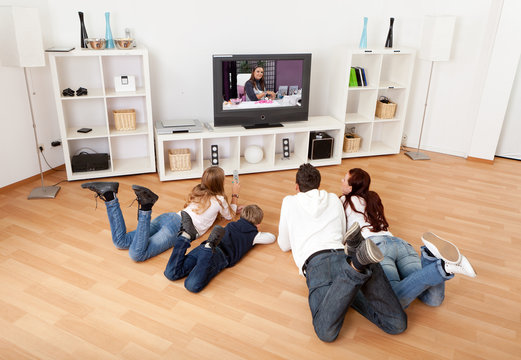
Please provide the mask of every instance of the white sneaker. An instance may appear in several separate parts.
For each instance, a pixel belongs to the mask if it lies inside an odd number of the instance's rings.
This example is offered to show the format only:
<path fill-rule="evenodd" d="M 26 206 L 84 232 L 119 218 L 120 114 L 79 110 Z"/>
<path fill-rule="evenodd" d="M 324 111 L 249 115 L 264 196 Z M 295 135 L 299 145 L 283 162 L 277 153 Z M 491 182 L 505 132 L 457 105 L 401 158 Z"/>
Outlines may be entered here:
<path fill-rule="evenodd" d="M 473 278 L 477 276 L 477 275 L 467 258 L 465 256 L 461 255 L 461 259 L 459 263 L 455 264 L 447 262 L 445 262 L 445 270 L 447 273 L 456 274 L 460 274 L 468 276 Z"/>
<path fill-rule="evenodd" d="M 436 258 L 444 260 L 446 263 L 459 264 L 462 257 L 457 247 L 449 241 L 445 240 L 431 232 L 427 232 L 422 235 L 422 240 L 427 249 L 433 254 Z"/>

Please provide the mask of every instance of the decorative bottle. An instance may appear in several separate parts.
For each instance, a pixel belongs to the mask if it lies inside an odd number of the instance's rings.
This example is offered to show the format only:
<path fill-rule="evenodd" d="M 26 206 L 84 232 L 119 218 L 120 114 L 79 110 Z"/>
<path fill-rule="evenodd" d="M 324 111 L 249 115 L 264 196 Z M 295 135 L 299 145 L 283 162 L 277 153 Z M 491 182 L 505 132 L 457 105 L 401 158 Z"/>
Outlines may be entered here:
<path fill-rule="evenodd" d="M 114 41 L 112 35 L 110 24 L 110 14 L 109 12 L 105 12 L 106 26 L 106 35 L 105 33 L 106 48 L 110 49 L 115 47 Z"/>
<path fill-rule="evenodd" d="M 388 33 L 385 45 L 386 48 L 392 48 L 393 46 L 393 29 L 394 19 L 392 16 L 390 19 L 390 24 Z"/>
<path fill-rule="evenodd" d="M 360 49 L 366 49 L 367 47 L 367 28 L 368 18 L 366 17 L 364 17 L 364 24 L 362 33 L 359 46 Z"/>
<path fill-rule="evenodd" d="M 83 12 L 78 12 L 79 17 L 80 21 L 80 40 L 81 48 L 87 48 L 86 40 L 88 37 L 84 22 L 84 16 Z"/>

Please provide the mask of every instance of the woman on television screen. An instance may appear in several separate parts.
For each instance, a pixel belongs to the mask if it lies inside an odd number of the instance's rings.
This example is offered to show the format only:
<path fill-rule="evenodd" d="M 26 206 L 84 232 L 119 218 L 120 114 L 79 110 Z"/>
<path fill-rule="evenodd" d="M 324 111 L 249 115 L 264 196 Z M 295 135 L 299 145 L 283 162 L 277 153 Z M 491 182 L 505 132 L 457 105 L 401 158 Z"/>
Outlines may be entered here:
<path fill-rule="evenodd" d="M 263 99 L 268 98 L 272 100 L 275 99 L 275 93 L 266 89 L 264 77 L 264 70 L 262 66 L 258 66 L 253 69 L 250 79 L 245 83 L 244 87 L 247 101 L 257 101 Z"/>

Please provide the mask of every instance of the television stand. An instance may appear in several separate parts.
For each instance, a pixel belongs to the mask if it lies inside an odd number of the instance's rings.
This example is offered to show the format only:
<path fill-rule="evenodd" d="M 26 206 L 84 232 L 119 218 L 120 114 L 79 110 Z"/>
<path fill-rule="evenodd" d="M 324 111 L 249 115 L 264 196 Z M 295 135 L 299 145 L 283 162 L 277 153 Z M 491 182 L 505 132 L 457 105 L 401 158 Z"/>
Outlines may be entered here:
<path fill-rule="evenodd" d="M 155 139 L 158 173 L 161 181 L 200 178 L 206 168 L 212 165 L 211 146 L 218 145 L 219 165 L 227 175 L 232 175 L 235 169 L 241 174 L 298 169 L 301 164 L 308 162 L 315 166 L 339 165 L 341 161 L 345 123 L 329 116 L 309 117 L 308 121 L 299 121 L 285 122 L 283 127 L 249 129 L 245 130 L 242 125 L 217 127 L 209 131 L 206 127 L 202 132 L 161 134 L 156 131 Z M 324 132 L 335 139 L 331 158 L 311 160 L 308 157 L 311 132 Z M 190 153 L 189 161 L 190 165 L 187 170 L 172 170 L 170 160 L 175 153 L 169 152 L 170 149 L 189 149 Z M 258 146 L 262 148 L 263 156 L 258 163 L 249 163 L 244 156 L 246 149 L 251 146 Z M 289 159 L 283 160 L 284 156 L 283 149 L 284 139 L 288 139 L 290 151 Z"/>
<path fill-rule="evenodd" d="M 246 129 L 258 129 L 262 128 L 279 127 L 283 127 L 284 125 L 280 123 L 259 123 L 261 124 L 248 125 L 244 125 L 242 126 Z"/>

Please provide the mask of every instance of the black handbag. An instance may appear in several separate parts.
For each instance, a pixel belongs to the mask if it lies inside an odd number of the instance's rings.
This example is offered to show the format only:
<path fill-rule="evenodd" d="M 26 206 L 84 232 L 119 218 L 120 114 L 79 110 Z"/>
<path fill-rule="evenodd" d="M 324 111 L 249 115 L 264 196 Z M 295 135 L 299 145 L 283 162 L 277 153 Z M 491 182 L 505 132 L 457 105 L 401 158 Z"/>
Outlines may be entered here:
<path fill-rule="evenodd" d="M 107 153 L 96 153 L 92 154 L 85 152 L 81 152 L 77 155 L 74 155 L 71 160 L 72 172 L 80 172 L 101 170 L 105 170 L 109 169 L 109 162 L 110 158 Z"/>

